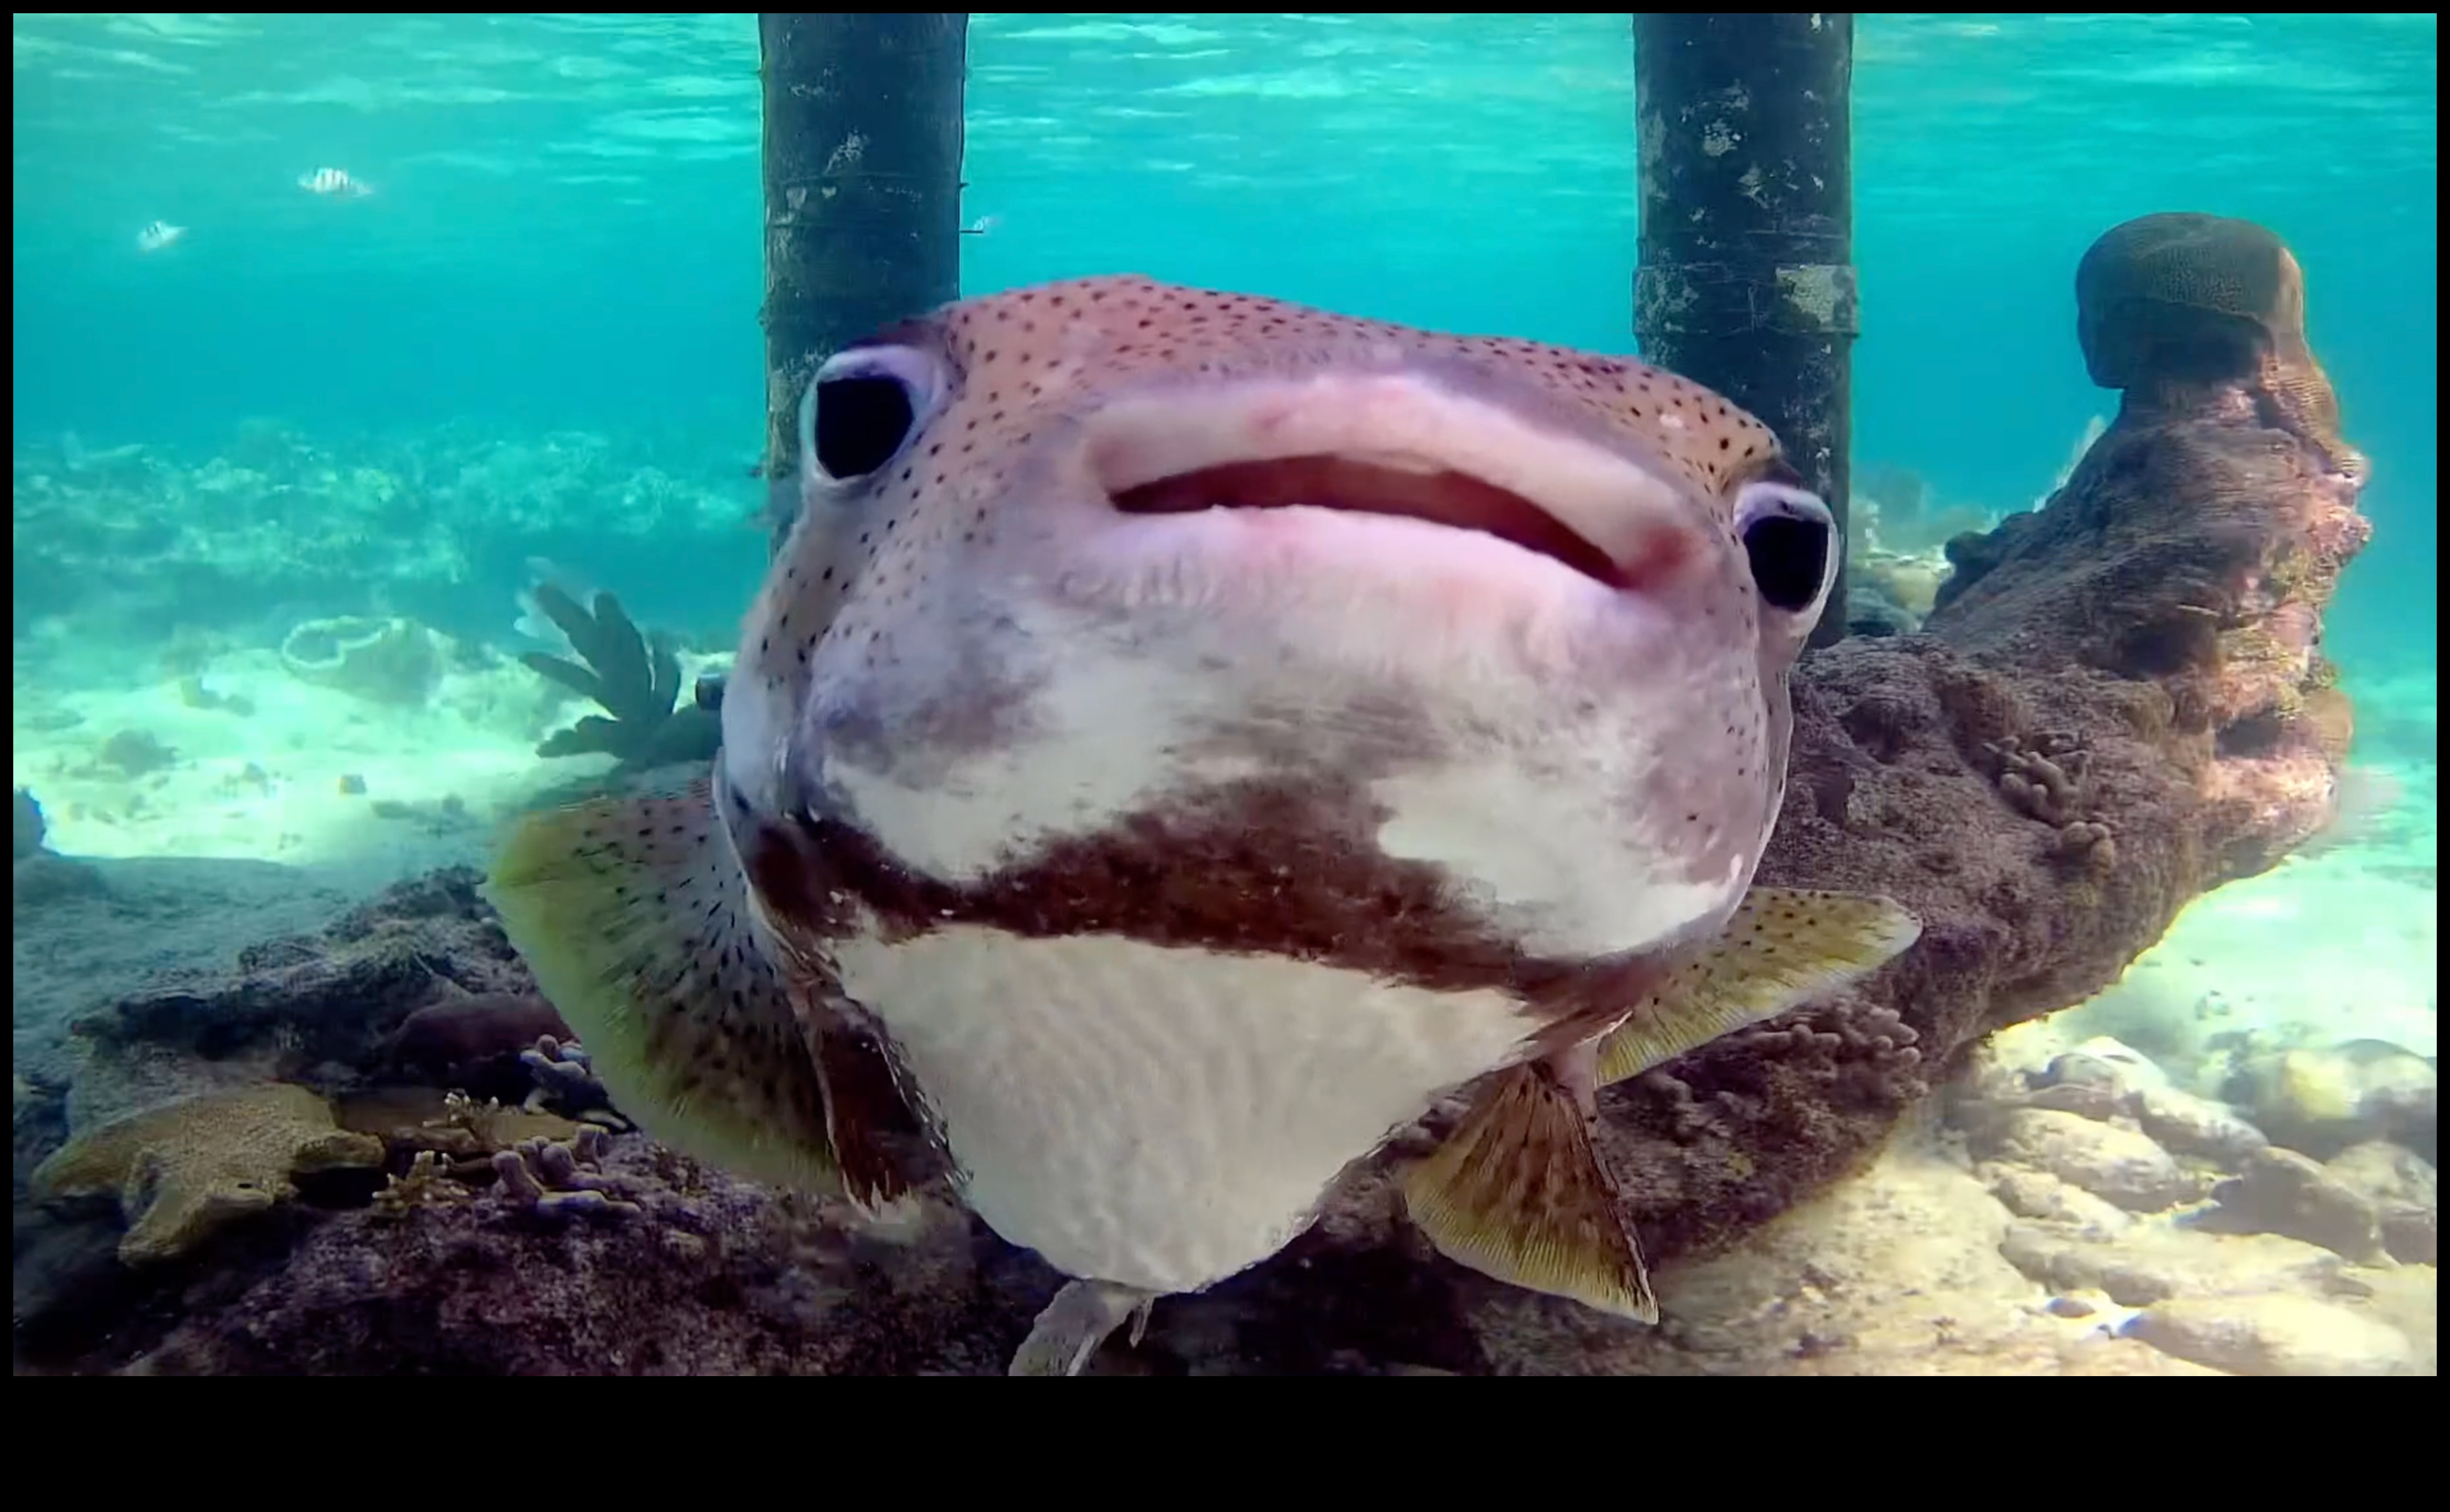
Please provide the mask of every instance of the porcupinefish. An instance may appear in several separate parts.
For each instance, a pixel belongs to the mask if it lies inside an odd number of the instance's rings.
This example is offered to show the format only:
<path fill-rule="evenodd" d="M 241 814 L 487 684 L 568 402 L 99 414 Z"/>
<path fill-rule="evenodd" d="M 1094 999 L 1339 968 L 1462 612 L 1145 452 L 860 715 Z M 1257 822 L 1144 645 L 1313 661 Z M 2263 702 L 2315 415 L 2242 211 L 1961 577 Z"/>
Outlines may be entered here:
<path fill-rule="evenodd" d="M 682 791 L 593 801 L 523 820 L 489 880 L 504 926 L 623 1108 L 657 1136 L 738 1171 L 886 1206 L 919 1180 L 882 1133 L 899 1117 L 968 1210 L 1070 1277 L 1019 1350 L 1014 1373 L 1071 1373 L 1157 1297 L 1199 1291 L 1286 1247 L 1349 1176 L 1460 1099 L 1456 1127 L 1400 1175 L 1410 1216 L 1448 1256 L 1503 1280 L 1655 1322 L 1656 1301 L 1593 1134 L 1599 1088 L 1855 979 L 1906 948 L 1919 926 L 1893 901 L 1749 887 L 1781 798 L 1791 723 L 1786 679 L 1838 566 L 1830 513 L 1787 469 L 1767 428 L 1714 393 L 1645 364 L 1514 339 L 1445 336 L 1253 298 L 1105 276 L 962 300 L 829 357 L 802 400 L 800 511 L 745 622 L 711 774 Z"/>

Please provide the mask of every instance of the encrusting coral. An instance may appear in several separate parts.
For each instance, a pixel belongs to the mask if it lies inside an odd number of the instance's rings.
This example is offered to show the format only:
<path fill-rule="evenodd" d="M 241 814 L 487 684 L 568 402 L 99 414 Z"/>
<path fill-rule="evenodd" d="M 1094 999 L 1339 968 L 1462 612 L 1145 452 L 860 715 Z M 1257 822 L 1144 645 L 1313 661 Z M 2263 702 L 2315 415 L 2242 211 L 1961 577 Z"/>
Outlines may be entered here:
<path fill-rule="evenodd" d="M 44 1200 L 115 1192 L 129 1226 L 117 1250 L 122 1261 L 132 1266 L 176 1257 L 234 1220 L 262 1212 L 295 1194 L 294 1175 L 341 1168 L 379 1166 L 385 1155 L 381 1139 L 338 1128 L 327 1101 L 307 1088 L 284 1083 L 269 1084 L 184 1097 L 107 1123 L 76 1136 L 39 1166 L 30 1180 L 33 1193 Z"/>

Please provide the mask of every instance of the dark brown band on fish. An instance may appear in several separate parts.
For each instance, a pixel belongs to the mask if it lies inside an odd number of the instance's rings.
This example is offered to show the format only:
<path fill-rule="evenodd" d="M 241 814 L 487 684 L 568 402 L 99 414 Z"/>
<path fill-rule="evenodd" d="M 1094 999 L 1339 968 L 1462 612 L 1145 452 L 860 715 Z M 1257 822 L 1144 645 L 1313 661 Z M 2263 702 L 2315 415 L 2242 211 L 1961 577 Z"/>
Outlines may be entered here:
<path fill-rule="evenodd" d="M 1673 960 L 1637 958 L 1598 962 L 1526 955 L 1501 929 L 1458 902 L 1439 867 L 1387 857 L 1353 816 L 1365 807 L 1266 782 L 1219 785 L 1199 799 L 1140 813 L 1099 836 L 1060 842 L 1038 857 L 973 883 L 955 884 L 922 876 L 898 863 L 865 832 L 832 818 L 762 826 L 742 847 L 774 922 L 825 940 L 860 927 L 842 904 L 855 899 L 891 939 L 911 939 L 953 924 L 982 925 L 1027 938 L 1111 935 L 1153 945 L 1294 958 L 1434 991 L 1492 989 L 1513 995 L 1535 1020 L 1543 1048 L 1562 1048 L 1604 1031 L 1662 977 Z"/>
<path fill-rule="evenodd" d="M 923 1152 L 942 1153 L 903 1085 L 882 1042 L 836 1018 L 808 1036 L 826 1095 L 826 1133 L 841 1167 L 844 1188 L 855 1199 L 873 1208 L 901 1195 L 925 1178 Z"/>

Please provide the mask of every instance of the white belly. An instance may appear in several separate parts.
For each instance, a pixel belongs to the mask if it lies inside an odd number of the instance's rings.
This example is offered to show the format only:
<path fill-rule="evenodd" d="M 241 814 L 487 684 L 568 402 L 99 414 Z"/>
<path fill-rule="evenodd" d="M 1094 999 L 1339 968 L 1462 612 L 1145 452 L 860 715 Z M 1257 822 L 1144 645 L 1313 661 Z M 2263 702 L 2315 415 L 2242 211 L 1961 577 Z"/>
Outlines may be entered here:
<path fill-rule="evenodd" d="M 858 940 L 838 953 L 844 986 L 891 1032 L 965 1175 L 963 1200 L 1007 1241 L 1034 1250 L 1065 1273 L 1171 1293 L 1196 1291 L 1274 1253 L 1297 1234 L 1338 1173 L 1454 1085 L 1520 1057 L 1530 1023 L 1494 990 L 1434 994 L 1358 973 L 1274 958 L 1229 956 L 1099 937 L 1031 940 L 979 926 L 950 926 L 898 944 Z"/>

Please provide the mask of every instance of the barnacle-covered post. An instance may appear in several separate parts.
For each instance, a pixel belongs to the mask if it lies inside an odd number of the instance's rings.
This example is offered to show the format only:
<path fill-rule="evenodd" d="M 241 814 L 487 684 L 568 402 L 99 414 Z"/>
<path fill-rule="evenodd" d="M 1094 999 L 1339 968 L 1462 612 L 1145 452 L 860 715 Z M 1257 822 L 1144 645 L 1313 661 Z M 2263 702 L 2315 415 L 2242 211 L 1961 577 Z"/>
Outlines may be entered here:
<path fill-rule="evenodd" d="M 1643 357 L 1730 397 L 1773 427 L 1806 483 L 1827 500 L 1843 533 L 1848 513 L 1851 342 L 1858 326 L 1851 251 L 1851 13 L 1634 13 L 1640 222 L 1639 266 L 1635 281 L 1635 329 Z M 1828 600 L 1813 642 L 1825 645 L 1844 634 L 1846 609 L 1842 577 Z"/>
<path fill-rule="evenodd" d="M 962 115 L 967 13 L 760 13 L 763 97 L 768 442 L 765 467 L 769 480 L 788 479 L 796 467 L 795 417 L 800 395 L 816 361 L 848 341 L 958 297 Z M 778 509 L 777 542 L 788 514 Z"/>

